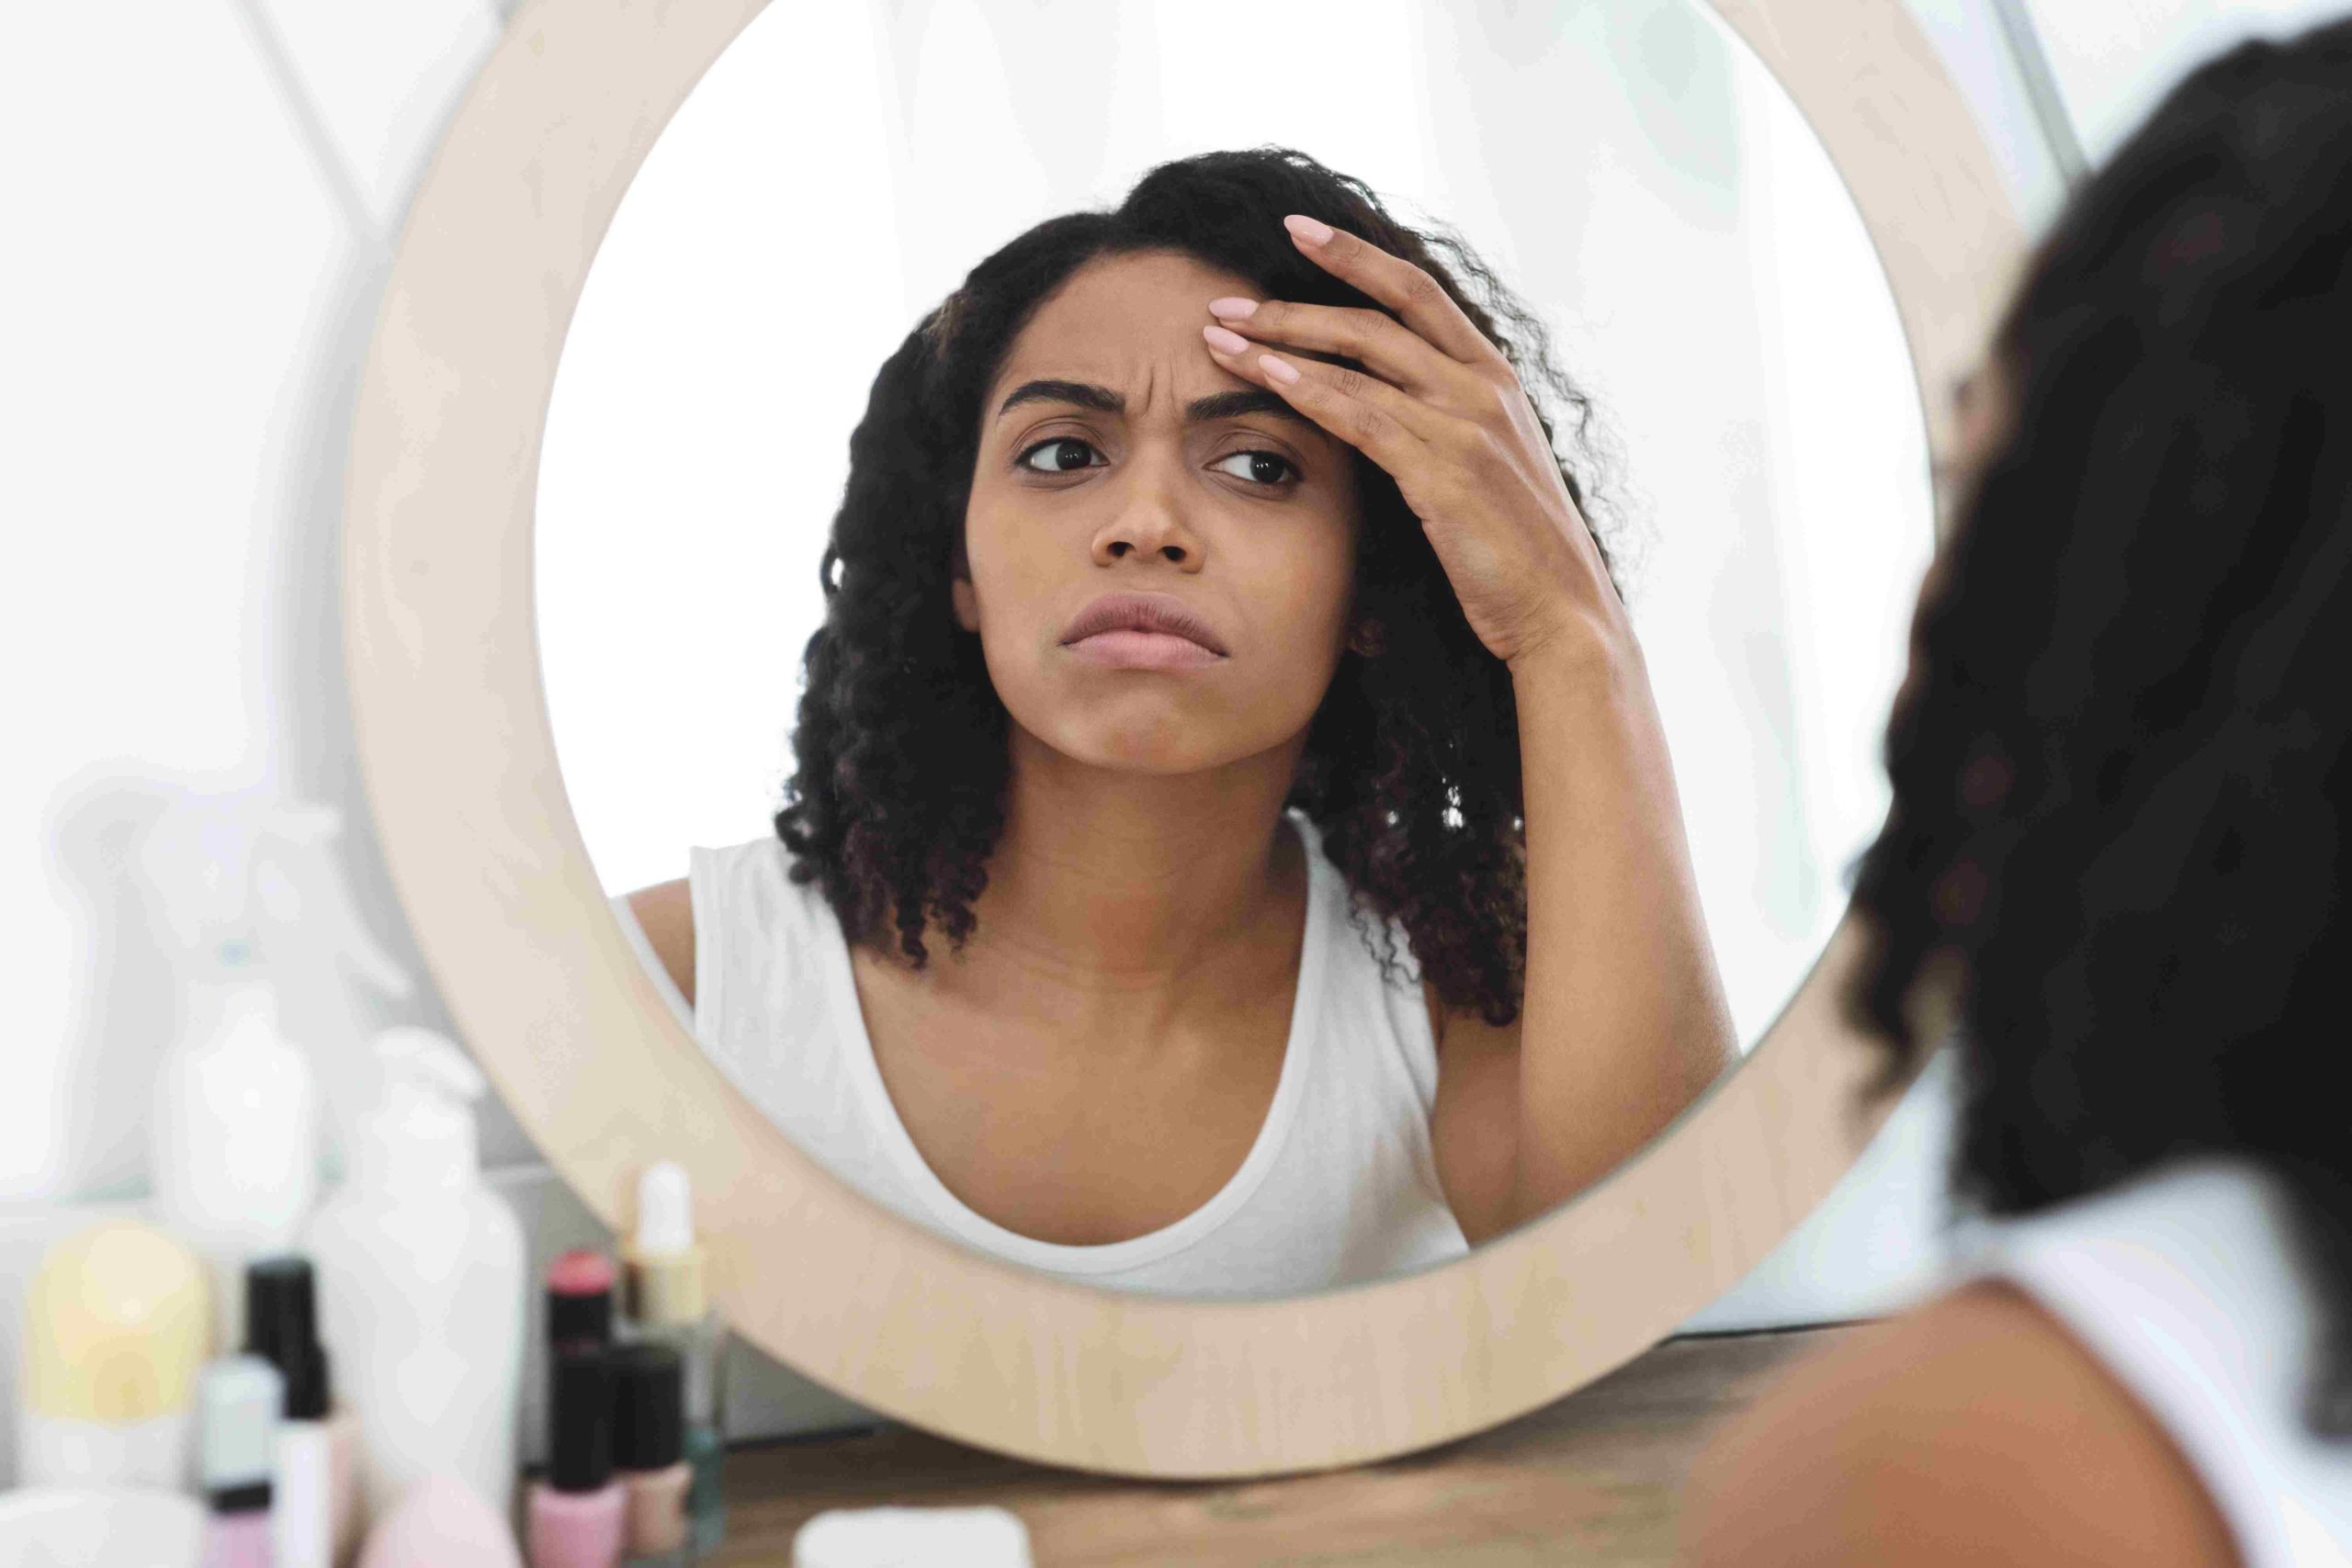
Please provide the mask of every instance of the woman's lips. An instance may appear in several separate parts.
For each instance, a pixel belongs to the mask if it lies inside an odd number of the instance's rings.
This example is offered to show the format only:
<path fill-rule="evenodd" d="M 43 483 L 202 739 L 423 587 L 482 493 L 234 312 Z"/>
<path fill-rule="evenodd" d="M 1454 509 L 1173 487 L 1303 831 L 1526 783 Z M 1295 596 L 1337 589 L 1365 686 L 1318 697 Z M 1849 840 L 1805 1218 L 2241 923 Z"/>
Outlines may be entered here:
<path fill-rule="evenodd" d="M 1159 670 L 1191 669 L 1223 662 L 1225 658 L 1187 638 L 1173 634 L 1128 628 L 1102 631 L 1065 646 L 1077 658 L 1109 667 Z"/>

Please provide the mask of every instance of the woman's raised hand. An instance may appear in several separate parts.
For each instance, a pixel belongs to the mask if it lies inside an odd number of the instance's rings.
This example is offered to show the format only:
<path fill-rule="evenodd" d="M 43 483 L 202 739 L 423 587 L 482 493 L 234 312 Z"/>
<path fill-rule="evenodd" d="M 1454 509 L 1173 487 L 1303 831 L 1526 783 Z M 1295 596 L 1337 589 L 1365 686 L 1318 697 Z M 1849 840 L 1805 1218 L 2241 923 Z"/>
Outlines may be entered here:
<path fill-rule="evenodd" d="M 1514 367 L 1426 271 L 1355 236 L 1295 214 L 1284 221 L 1301 253 L 1403 318 L 1400 321 L 1377 310 L 1227 297 L 1208 302 L 1220 324 L 1203 329 L 1211 356 L 1231 372 L 1274 391 L 1327 431 L 1355 446 L 1388 472 L 1422 524 L 1473 629 L 1489 651 L 1519 671 L 1532 658 L 1608 656 L 1632 645 L 1630 623 Z M 1351 358 L 1366 371 L 1265 351 L 1261 345 L 1282 345 Z"/>

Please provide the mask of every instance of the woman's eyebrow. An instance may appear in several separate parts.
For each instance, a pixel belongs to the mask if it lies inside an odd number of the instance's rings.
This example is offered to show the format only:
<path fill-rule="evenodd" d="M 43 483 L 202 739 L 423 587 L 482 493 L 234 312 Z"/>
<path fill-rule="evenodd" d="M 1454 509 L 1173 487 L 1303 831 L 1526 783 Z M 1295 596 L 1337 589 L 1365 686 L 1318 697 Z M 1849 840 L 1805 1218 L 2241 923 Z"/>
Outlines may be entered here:
<path fill-rule="evenodd" d="M 1321 428 L 1276 393 L 1261 389 L 1245 389 L 1210 394 L 1185 404 L 1186 423 L 1198 423 L 1261 414 L 1287 419 L 1318 434 Z M 1096 384 L 1057 379 L 1033 379 L 1015 388 L 1000 407 L 999 418 L 1021 403 L 1035 401 L 1060 401 L 1102 412 L 1125 416 L 1126 407 L 1122 394 Z"/>

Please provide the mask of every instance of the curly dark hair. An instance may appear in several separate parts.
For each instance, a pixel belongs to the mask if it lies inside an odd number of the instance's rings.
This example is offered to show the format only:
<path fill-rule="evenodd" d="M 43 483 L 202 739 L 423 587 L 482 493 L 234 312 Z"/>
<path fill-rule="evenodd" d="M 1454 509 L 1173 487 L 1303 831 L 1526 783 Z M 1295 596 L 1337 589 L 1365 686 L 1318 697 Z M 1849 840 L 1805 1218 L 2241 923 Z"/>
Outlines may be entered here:
<path fill-rule="evenodd" d="M 1928 998 L 1947 1003 L 1962 1086 L 1954 1189 L 1990 1213 L 2022 1213 L 2105 1189 L 2178 1156 L 2244 1156 L 2281 1176 L 2329 1325 L 2306 1416 L 2315 1432 L 2352 1437 L 2352 1122 L 2340 1092 L 2322 1090 L 2328 1050 L 2341 1051 L 2352 927 L 2345 910 L 2352 694 L 2352 23 L 2245 44 L 2191 73 L 2069 204 L 2030 263 L 1989 355 L 2013 414 L 1959 509 L 1913 626 L 1912 672 L 1885 735 L 1893 802 L 1881 833 L 1858 863 L 1855 903 L 1871 932 L 1850 1016 L 1887 1043 L 1896 1080 L 1939 1042 L 1905 1010 Z"/>
<path fill-rule="evenodd" d="M 1179 253 L 1253 281 L 1260 297 L 1386 310 L 1295 252 L 1280 222 L 1287 212 L 1312 215 L 1421 266 L 1511 361 L 1558 453 L 1553 418 L 1566 409 L 1581 442 L 1592 415 L 1588 399 L 1552 364 L 1544 328 L 1451 230 L 1406 227 L 1367 186 L 1290 148 L 1206 152 L 1150 168 L 1114 210 L 1074 212 L 1041 221 L 979 263 L 883 364 L 851 443 L 851 470 L 820 570 L 827 617 L 806 646 L 792 778 L 775 824 L 801 885 L 817 879 L 852 942 L 867 942 L 894 919 L 900 950 L 921 968 L 933 918 L 960 951 L 1004 819 L 1009 716 L 988 675 L 978 640 L 952 619 L 950 582 L 966 572 L 964 525 L 981 429 L 982 400 L 1013 340 L 1043 303 L 1085 263 L 1140 253 Z M 1415 958 L 1449 1009 L 1473 1008 L 1495 1025 L 1517 1017 L 1523 986 L 1525 898 L 1521 757 L 1511 675 L 1476 637 L 1423 530 L 1388 474 L 1358 451 L 1353 459 L 1361 507 L 1354 612 L 1382 628 L 1377 655 L 1346 652 L 1309 727 L 1305 756 L 1284 807 L 1305 810 L 1359 898 L 1381 917 L 1401 917 Z M 1394 939 L 1357 919 L 1388 978 L 1397 975 Z M 1561 460 L 1570 492 L 1584 508 L 1587 489 Z"/>

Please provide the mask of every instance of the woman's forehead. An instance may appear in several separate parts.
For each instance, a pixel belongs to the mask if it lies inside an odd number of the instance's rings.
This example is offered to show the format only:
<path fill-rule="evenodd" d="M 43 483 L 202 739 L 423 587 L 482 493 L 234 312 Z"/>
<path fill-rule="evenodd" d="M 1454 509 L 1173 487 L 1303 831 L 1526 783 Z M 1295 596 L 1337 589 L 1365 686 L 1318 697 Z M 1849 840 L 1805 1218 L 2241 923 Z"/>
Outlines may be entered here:
<path fill-rule="evenodd" d="M 1117 389 L 1132 413 L 1170 400 L 1183 401 L 1250 384 L 1207 358 L 1201 330 L 1214 320 L 1205 307 L 1213 297 L 1257 294 L 1250 281 L 1182 254 L 1156 252 L 1094 260 L 1080 269 L 1043 302 L 1011 344 L 990 391 L 991 407 L 1006 389 L 1035 379 L 1057 379 Z M 1284 354 L 1329 363 L 1335 355 L 1285 345 Z"/>
<path fill-rule="evenodd" d="M 1248 280 L 1190 257 L 1162 253 L 1098 259 L 1079 269 L 1040 304 L 1014 342 L 1013 352 L 1043 343 L 1139 343 L 1159 333 L 1178 332 L 1197 335 L 1200 323 L 1207 321 L 1206 301 L 1218 296 L 1253 292 Z"/>

